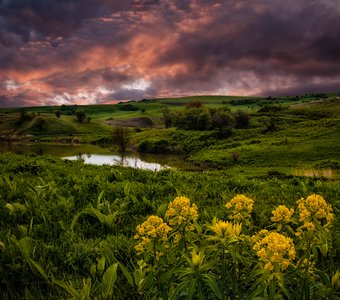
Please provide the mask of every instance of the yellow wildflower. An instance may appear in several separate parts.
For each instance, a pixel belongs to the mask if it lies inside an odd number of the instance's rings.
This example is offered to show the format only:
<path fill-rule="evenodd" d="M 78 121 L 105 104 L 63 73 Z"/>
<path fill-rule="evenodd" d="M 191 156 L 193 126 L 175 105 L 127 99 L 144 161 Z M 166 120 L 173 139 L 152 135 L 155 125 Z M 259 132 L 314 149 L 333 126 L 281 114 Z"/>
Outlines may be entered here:
<path fill-rule="evenodd" d="M 291 263 L 295 258 L 295 248 L 292 239 L 286 237 L 276 232 L 269 232 L 266 230 L 261 230 L 257 235 L 253 236 L 253 240 L 254 244 L 252 249 L 256 251 L 260 261 L 264 263 L 264 270 L 273 270 L 276 265 L 281 271 L 286 269 Z"/>
<path fill-rule="evenodd" d="M 136 227 L 137 233 L 133 238 L 140 241 L 135 247 L 137 254 L 141 254 L 146 251 L 151 243 L 157 241 L 161 243 L 166 246 L 168 239 L 168 234 L 171 230 L 171 227 L 164 223 L 163 219 L 157 216 L 150 216 L 146 221 Z M 161 254 L 158 254 L 156 258 L 159 258 Z"/>
<path fill-rule="evenodd" d="M 237 237 L 241 234 L 242 228 L 242 224 L 238 224 L 240 223 L 233 224 L 232 222 L 226 222 L 218 220 L 214 220 L 212 225 L 208 227 L 215 233 L 215 235 L 221 238 L 230 237 Z"/>
<path fill-rule="evenodd" d="M 185 224 L 183 225 L 189 225 L 189 226 L 185 228 L 188 230 L 192 230 L 194 226 L 190 226 L 189 224 L 197 220 L 198 216 L 198 210 L 197 206 L 193 203 L 193 204 L 190 203 L 190 199 L 189 199 L 185 197 L 176 197 L 173 201 L 169 203 L 168 208 L 168 209 L 165 214 L 165 216 L 168 220 L 169 224 L 173 226 Z"/>
<path fill-rule="evenodd" d="M 279 205 L 276 209 L 272 211 L 273 217 L 271 217 L 271 220 L 274 222 L 290 222 L 291 217 L 293 214 L 294 213 L 294 209 L 289 209 L 284 205 Z"/>
<path fill-rule="evenodd" d="M 251 199 L 243 195 L 237 195 L 225 205 L 229 212 L 228 218 L 232 220 L 236 220 L 238 221 L 246 219 L 251 218 L 251 213 L 253 209 L 254 201 Z"/>
<path fill-rule="evenodd" d="M 202 253 L 198 252 L 194 249 L 191 253 L 192 261 L 192 263 L 194 267 L 198 267 L 202 265 L 203 263 L 204 255 Z"/>
<path fill-rule="evenodd" d="M 332 206 L 325 201 L 322 196 L 313 194 L 307 197 L 306 199 L 302 198 L 297 201 L 300 217 L 299 221 L 305 223 L 314 222 L 318 222 L 327 226 L 331 226 L 334 219 L 333 211 Z"/>

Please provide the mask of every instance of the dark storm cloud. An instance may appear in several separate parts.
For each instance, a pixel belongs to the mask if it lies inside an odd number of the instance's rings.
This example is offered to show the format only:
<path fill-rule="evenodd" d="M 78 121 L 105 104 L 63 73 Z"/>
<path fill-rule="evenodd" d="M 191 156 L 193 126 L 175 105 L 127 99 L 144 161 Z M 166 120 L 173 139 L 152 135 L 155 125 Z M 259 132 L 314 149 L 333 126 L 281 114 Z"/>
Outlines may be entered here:
<path fill-rule="evenodd" d="M 60 35 L 64 36 L 69 34 L 80 26 L 84 20 L 104 15 L 112 11 L 118 11 L 128 9 L 128 1 L 90 0 L 37 0 L 28 1 L 26 0 L 0 0 L 0 18 L 4 19 L 3 25 L 8 31 L 20 36 L 23 42 L 28 42 L 31 38 L 38 39 L 50 35 Z"/>
<path fill-rule="evenodd" d="M 127 1 L 109 0 L 0 0 L 0 66 L 1 106 L 32 104 L 51 104 L 79 102 L 99 103 L 116 99 L 134 99 L 161 96 L 173 96 L 193 94 L 216 94 L 270 95 L 325 91 L 338 91 L 340 86 L 340 3 L 336 0 L 255 0 L 251 1 L 241 0 L 131 0 Z"/>

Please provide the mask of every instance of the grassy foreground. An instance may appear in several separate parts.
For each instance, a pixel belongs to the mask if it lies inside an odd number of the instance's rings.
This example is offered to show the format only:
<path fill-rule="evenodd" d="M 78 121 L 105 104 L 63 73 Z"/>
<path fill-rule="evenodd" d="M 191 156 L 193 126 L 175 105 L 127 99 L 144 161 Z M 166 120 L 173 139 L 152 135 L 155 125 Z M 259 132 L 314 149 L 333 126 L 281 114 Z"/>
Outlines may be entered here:
<path fill-rule="evenodd" d="M 244 173 L 231 174 L 226 171 L 217 171 L 194 173 L 169 170 L 154 172 L 108 166 L 96 167 L 49 157 L 41 157 L 6 153 L 0 155 L 0 299 L 58 299 L 62 298 L 85 299 L 248 299 L 278 298 L 293 299 L 337 299 L 340 295 L 339 269 L 340 265 L 339 197 L 340 193 L 339 179 L 279 176 L 266 176 L 254 177 Z M 273 220 L 272 211 L 281 204 L 295 210 L 292 215 L 281 207 Z M 314 200 L 314 209 L 303 202 L 295 203 L 301 198 Z M 321 195 L 328 205 L 317 198 L 306 198 L 313 194 Z M 234 199 L 234 205 L 229 201 L 239 194 L 247 195 Z M 178 200 L 171 203 L 177 196 L 187 196 Z M 256 235 L 262 228 L 268 231 Z M 278 249 L 276 245 L 287 245 Z"/>

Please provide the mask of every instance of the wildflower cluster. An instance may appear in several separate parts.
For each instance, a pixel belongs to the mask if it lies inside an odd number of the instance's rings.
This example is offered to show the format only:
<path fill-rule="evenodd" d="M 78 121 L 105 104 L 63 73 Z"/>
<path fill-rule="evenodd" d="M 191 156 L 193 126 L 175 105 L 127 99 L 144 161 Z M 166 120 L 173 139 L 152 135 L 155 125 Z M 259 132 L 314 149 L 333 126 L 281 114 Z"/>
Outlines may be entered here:
<path fill-rule="evenodd" d="M 165 223 L 162 218 L 153 215 L 149 217 L 146 221 L 136 227 L 137 233 L 133 238 L 140 241 L 135 247 L 137 254 L 141 254 L 145 251 L 149 250 L 156 241 L 162 244 L 167 247 L 168 238 L 168 234 L 172 228 Z"/>
<path fill-rule="evenodd" d="M 241 194 L 236 196 L 224 206 L 228 209 L 229 215 L 228 214 L 229 219 L 238 221 L 243 220 L 250 218 L 251 218 L 251 213 L 253 209 L 254 201 L 251 199 Z"/>
<path fill-rule="evenodd" d="M 168 208 L 165 214 L 170 226 L 184 225 L 186 230 L 193 230 L 194 226 L 192 225 L 193 221 L 196 221 L 198 217 L 198 207 L 194 204 L 190 205 L 190 199 L 183 197 L 176 197 L 173 201 L 169 203 Z"/>
<path fill-rule="evenodd" d="M 306 199 L 302 198 L 297 201 L 300 218 L 299 220 L 305 224 L 311 222 L 316 222 L 321 225 L 323 224 L 327 227 L 331 226 L 334 219 L 333 211 L 332 206 L 325 201 L 322 196 L 313 194 L 307 197 Z"/>
<path fill-rule="evenodd" d="M 276 232 L 270 232 L 267 230 L 261 230 L 257 235 L 253 236 L 253 244 L 254 242 L 253 250 L 255 250 L 258 256 L 260 261 L 264 262 L 264 270 L 279 272 L 284 271 L 291 263 L 295 258 L 296 253 L 294 245 L 293 240 L 282 235 Z"/>
<path fill-rule="evenodd" d="M 242 225 L 241 223 L 237 223 L 235 224 L 231 222 L 226 222 L 214 219 L 212 225 L 208 227 L 211 230 L 215 233 L 215 236 L 210 238 L 210 239 L 217 240 L 215 239 L 222 240 L 226 239 L 229 241 L 235 241 L 240 236 L 242 229 Z"/>
<path fill-rule="evenodd" d="M 287 223 L 291 221 L 291 216 L 293 215 L 294 211 L 294 209 L 289 209 L 284 205 L 279 205 L 276 209 L 272 211 L 273 217 L 271 217 L 271 221 L 279 223 L 281 222 L 283 223 Z"/>

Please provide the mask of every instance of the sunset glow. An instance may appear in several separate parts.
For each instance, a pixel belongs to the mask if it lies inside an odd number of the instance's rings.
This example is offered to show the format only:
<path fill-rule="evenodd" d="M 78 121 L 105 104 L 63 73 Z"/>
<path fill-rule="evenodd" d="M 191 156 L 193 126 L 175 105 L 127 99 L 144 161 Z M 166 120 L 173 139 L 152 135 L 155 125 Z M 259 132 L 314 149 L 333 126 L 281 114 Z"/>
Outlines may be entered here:
<path fill-rule="evenodd" d="M 73 0 L 67 1 L 45 0 L 30 1 L 12 0 L 0 0 L 0 107 L 14 106 L 109 103 L 114 100 L 207 94 L 224 95 L 285 95 L 312 92 L 338 92 L 340 88 L 340 2 L 336 0 L 289 0 L 285 1 L 271 0 L 232 0 L 228 1 L 216 0 L 135 0 L 127 1 L 105 0 Z"/>

